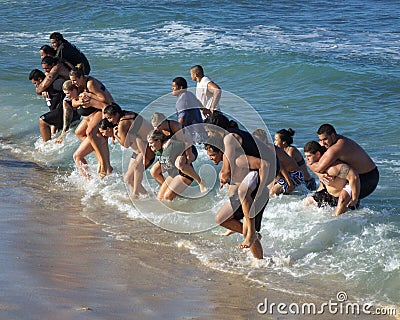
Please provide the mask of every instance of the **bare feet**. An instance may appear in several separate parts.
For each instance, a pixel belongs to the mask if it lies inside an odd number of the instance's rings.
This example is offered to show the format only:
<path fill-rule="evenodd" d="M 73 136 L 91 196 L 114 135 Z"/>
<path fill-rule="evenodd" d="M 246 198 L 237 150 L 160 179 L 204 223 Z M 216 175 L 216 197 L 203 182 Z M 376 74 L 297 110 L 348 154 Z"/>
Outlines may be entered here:
<path fill-rule="evenodd" d="M 238 244 L 237 248 L 240 249 L 250 248 L 253 244 L 258 238 L 256 233 L 254 233 L 252 234 L 247 236 L 245 240 L 239 245 Z"/>
<path fill-rule="evenodd" d="M 114 169 L 110 166 L 108 166 L 106 170 L 103 166 L 99 165 L 98 166 L 98 173 L 101 179 L 102 179 L 107 175 L 111 174 L 113 170 Z"/>
<path fill-rule="evenodd" d="M 207 191 L 207 187 L 205 182 L 203 181 L 205 180 L 201 180 L 200 184 L 199 182 L 200 191 L 201 193 L 205 193 Z"/>
<path fill-rule="evenodd" d="M 228 230 L 227 231 L 220 234 L 222 236 L 229 236 L 235 233 L 236 233 L 236 231 Z M 262 238 L 262 236 L 260 232 L 256 232 L 257 238 L 259 240 L 263 239 Z"/>
<path fill-rule="evenodd" d="M 222 236 L 229 236 L 237 232 L 231 230 L 227 230 L 226 232 L 219 234 Z"/>

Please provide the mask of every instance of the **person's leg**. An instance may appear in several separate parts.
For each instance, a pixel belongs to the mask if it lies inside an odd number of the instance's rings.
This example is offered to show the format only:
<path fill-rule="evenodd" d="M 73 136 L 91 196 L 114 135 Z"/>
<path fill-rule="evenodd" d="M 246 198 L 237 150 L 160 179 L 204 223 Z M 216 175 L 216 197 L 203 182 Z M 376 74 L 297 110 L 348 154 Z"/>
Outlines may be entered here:
<path fill-rule="evenodd" d="M 338 199 L 338 203 L 334 211 L 333 216 L 338 216 L 347 211 L 347 205 L 351 199 L 351 195 L 344 189 L 343 189 L 340 194 Z"/>
<path fill-rule="evenodd" d="M 83 141 L 86 137 L 86 133 L 89 121 L 88 123 L 88 121 L 87 117 L 84 117 L 82 121 L 79 124 L 75 130 L 75 134 L 80 141 Z"/>
<path fill-rule="evenodd" d="M 256 232 L 255 228 L 254 217 L 251 218 L 250 212 L 253 202 L 252 194 L 253 190 L 249 189 L 247 185 L 242 183 L 238 189 L 238 193 L 244 215 L 243 234 L 245 237 L 244 241 L 238 246 L 239 249 L 248 248 L 252 245 L 257 238 Z"/>
<path fill-rule="evenodd" d="M 171 183 L 172 179 L 172 177 L 168 176 L 165 179 L 164 183 L 161 186 L 158 192 L 157 198 L 160 200 L 167 200 L 165 199 L 164 198 L 165 193 L 168 189 L 168 184 Z"/>
<path fill-rule="evenodd" d="M 226 201 L 220 209 L 217 214 L 215 218 L 216 223 L 217 223 L 227 229 L 228 229 L 227 233 L 231 234 L 236 232 L 243 234 L 243 230 L 245 230 L 245 228 L 239 220 L 235 219 L 233 213 L 233 209 L 230 201 Z M 261 239 L 257 238 L 250 247 L 250 250 L 254 257 L 258 259 L 263 259 L 263 251 L 260 240 Z M 221 235 L 227 235 L 226 233 Z"/>
<path fill-rule="evenodd" d="M 124 176 L 124 180 L 130 187 L 130 194 L 132 198 L 136 198 L 140 195 L 146 195 L 147 191 L 142 184 L 143 175 L 144 169 L 143 163 L 141 163 L 141 161 L 136 158 L 130 158 L 130 162 L 129 163 L 128 168 Z"/>
<path fill-rule="evenodd" d="M 186 156 L 178 156 L 175 162 L 175 166 L 181 171 L 188 176 L 192 178 L 198 183 L 201 192 L 206 192 L 207 190 L 205 183 L 200 177 L 197 173 L 194 168 L 191 164 L 187 162 L 187 160 Z"/>
<path fill-rule="evenodd" d="M 231 204 L 230 201 L 226 201 L 220 209 L 215 217 L 215 222 L 220 225 L 227 229 L 233 233 L 237 232 L 242 234 L 243 232 L 243 227 L 242 223 L 238 220 L 234 219 L 233 214 L 233 209 Z M 227 234 L 222 234 L 225 235 Z"/>
<path fill-rule="evenodd" d="M 45 142 L 51 139 L 51 129 L 49 124 L 42 119 L 39 119 L 39 127 L 42 138 L 44 142 Z"/>
<path fill-rule="evenodd" d="M 88 139 L 84 139 L 76 151 L 74 152 L 73 157 L 74 161 L 76 165 L 83 177 L 88 178 L 89 178 L 88 168 L 87 163 L 85 157 L 93 151 L 92 145 Z"/>
<path fill-rule="evenodd" d="M 161 165 L 158 160 L 157 162 L 154 163 L 150 170 L 150 173 L 151 175 L 156 181 L 160 186 L 164 183 L 165 179 L 162 173 L 162 170 Z"/>
<path fill-rule="evenodd" d="M 86 132 L 87 137 L 91 143 L 99 162 L 99 174 L 102 179 L 113 170 L 110 165 L 109 156 L 109 152 L 107 144 L 107 140 L 104 139 L 98 132 L 99 127 L 99 123 L 102 118 L 102 112 L 98 111 L 89 116 L 91 117 Z"/>
<path fill-rule="evenodd" d="M 191 184 L 192 180 L 188 178 L 184 177 L 180 175 L 176 175 L 167 185 L 168 187 L 164 194 L 164 200 L 172 200 L 177 196 L 175 195 L 179 195 Z"/>
<path fill-rule="evenodd" d="M 287 183 L 285 179 L 284 178 L 280 178 L 280 179 L 270 186 L 270 196 L 276 195 L 276 196 L 287 192 L 287 189 L 284 188 L 287 186 Z"/>
<path fill-rule="evenodd" d="M 304 198 L 302 202 L 303 202 L 303 205 L 308 206 L 318 206 L 318 204 L 313 197 L 313 195 L 307 195 L 306 198 Z"/>

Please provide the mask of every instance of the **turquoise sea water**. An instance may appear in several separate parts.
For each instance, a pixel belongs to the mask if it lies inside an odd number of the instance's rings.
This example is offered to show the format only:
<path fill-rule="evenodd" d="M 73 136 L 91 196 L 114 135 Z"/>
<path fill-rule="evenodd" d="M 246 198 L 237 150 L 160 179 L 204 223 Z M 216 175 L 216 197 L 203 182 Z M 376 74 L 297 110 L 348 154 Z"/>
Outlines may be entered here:
<path fill-rule="evenodd" d="M 188 248 L 208 267 L 239 274 L 270 287 L 306 295 L 334 298 L 336 291 L 346 291 L 351 299 L 391 303 L 400 303 L 400 209 L 399 191 L 400 163 L 400 52 L 400 4 L 395 1 L 306 1 L 217 1 L 212 3 L 192 1 L 98 1 L 91 4 L 77 4 L 66 1 L 1 1 L 3 17 L 0 21 L 0 149 L 58 171 L 57 179 L 48 183 L 73 192 L 77 189 L 83 191 L 82 202 L 88 207 L 84 214 L 97 222 L 101 221 L 109 231 L 122 240 L 126 238 Z M 262 234 L 266 261 L 257 263 L 234 248 L 241 237 L 219 238 L 220 228 L 193 234 L 165 233 L 155 225 L 156 237 L 127 230 L 118 224 L 116 213 L 100 215 L 97 208 L 129 216 L 134 220 L 144 219 L 139 210 L 161 224 L 152 201 L 144 199 L 135 206 L 130 201 L 121 177 L 128 152 L 117 144 L 110 146 L 111 160 L 116 172 L 102 181 L 83 182 L 73 165 L 72 154 L 79 144 L 73 133 L 69 132 L 63 145 L 41 142 L 37 123 L 38 117 L 46 111 L 45 101 L 35 95 L 28 76 L 31 69 L 40 67 L 39 47 L 48 43 L 49 34 L 57 30 L 85 53 L 92 66 L 91 75 L 103 81 L 118 103 L 125 109 L 141 111 L 153 101 L 169 93 L 172 78 L 183 75 L 193 87 L 188 70 L 193 64 L 202 64 L 206 73 L 227 93 L 240 97 L 254 108 L 255 112 L 227 103 L 221 108 L 250 126 L 261 116 L 271 134 L 282 128 L 292 128 L 296 131 L 295 144 L 301 149 L 305 142 L 317 138 L 316 131 L 321 123 L 331 122 L 339 132 L 354 139 L 368 152 L 379 167 L 381 178 L 377 191 L 362 201 L 362 209 L 335 218 L 331 217 L 331 210 L 305 208 L 301 202 L 305 195 L 300 189 L 293 195 L 271 199 L 264 214 Z M 224 200 L 224 192 L 215 190 L 205 198 L 195 201 L 196 205 L 218 207 Z M 189 221 L 179 216 L 170 221 L 171 225 L 202 224 L 201 218 Z M 174 205 L 194 212 L 193 202 L 178 201 Z M 201 150 L 198 165 L 210 164 Z M 171 102 L 169 112 L 174 112 L 174 99 L 165 99 Z M 94 168 L 95 160 L 89 156 L 89 162 Z"/>

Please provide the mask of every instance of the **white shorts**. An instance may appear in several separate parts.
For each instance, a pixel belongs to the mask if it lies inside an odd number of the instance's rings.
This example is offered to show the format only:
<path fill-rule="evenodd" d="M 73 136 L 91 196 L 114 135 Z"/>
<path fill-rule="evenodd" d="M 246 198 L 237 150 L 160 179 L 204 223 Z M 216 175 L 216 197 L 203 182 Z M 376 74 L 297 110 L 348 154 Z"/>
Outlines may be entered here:
<path fill-rule="evenodd" d="M 350 198 L 352 198 L 352 191 L 350 185 L 347 183 L 344 187 L 343 189 L 349 194 Z"/>
<path fill-rule="evenodd" d="M 251 191 L 253 191 L 257 188 L 259 180 L 259 176 L 257 171 L 250 171 L 245 177 L 242 182 L 243 183 L 247 185 Z"/>

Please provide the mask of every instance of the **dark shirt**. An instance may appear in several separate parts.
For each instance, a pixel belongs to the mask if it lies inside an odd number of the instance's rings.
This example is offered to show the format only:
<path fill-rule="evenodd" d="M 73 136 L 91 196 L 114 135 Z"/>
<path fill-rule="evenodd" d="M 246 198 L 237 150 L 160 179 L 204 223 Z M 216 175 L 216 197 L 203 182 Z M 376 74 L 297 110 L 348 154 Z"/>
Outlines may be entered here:
<path fill-rule="evenodd" d="M 90 72 L 90 65 L 86 57 L 78 48 L 67 41 L 65 40 L 57 49 L 56 56 L 61 58 L 70 63 L 74 66 L 76 66 L 81 63 L 84 65 L 84 72 L 87 76 Z"/>

